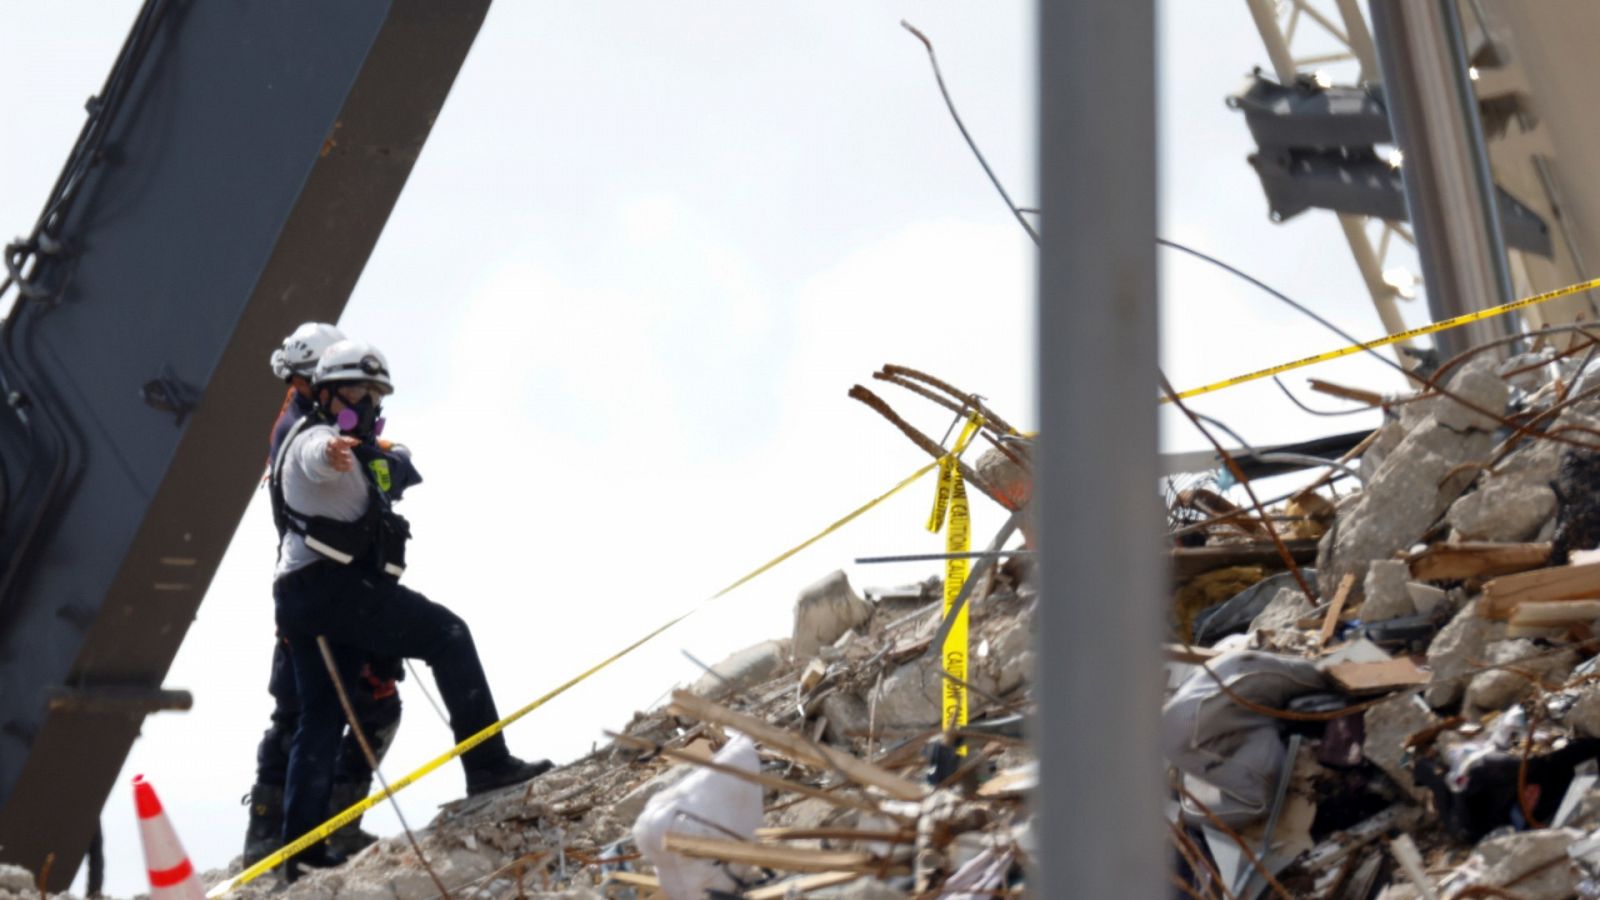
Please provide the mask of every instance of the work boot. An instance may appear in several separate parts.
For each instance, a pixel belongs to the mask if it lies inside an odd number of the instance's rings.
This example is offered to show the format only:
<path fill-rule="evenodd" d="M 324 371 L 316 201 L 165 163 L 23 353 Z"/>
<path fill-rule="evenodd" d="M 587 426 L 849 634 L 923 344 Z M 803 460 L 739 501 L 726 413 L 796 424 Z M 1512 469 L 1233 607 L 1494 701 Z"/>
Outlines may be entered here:
<path fill-rule="evenodd" d="M 554 767 L 550 760 L 524 761 L 514 756 L 508 755 L 499 761 L 484 768 L 471 771 L 467 773 L 467 795 L 471 796 L 522 783 L 545 773 Z"/>
<path fill-rule="evenodd" d="M 358 816 L 326 839 L 330 848 L 347 858 L 353 857 L 378 840 L 376 836 L 359 828 L 362 818 Z M 329 816 L 335 815 L 366 797 L 370 793 L 371 779 L 364 783 L 336 782 L 332 788 Z"/>
<path fill-rule="evenodd" d="M 242 800 L 249 808 L 247 830 L 243 853 L 243 863 L 247 868 L 279 849 L 283 822 L 284 787 L 280 785 L 269 785 L 257 783 Z"/>
<path fill-rule="evenodd" d="M 299 879 L 303 873 L 301 867 L 316 869 L 336 867 L 347 861 L 345 857 L 329 848 L 326 841 L 312 846 L 289 860 L 285 866 L 284 875 L 286 882 L 291 884 Z"/>

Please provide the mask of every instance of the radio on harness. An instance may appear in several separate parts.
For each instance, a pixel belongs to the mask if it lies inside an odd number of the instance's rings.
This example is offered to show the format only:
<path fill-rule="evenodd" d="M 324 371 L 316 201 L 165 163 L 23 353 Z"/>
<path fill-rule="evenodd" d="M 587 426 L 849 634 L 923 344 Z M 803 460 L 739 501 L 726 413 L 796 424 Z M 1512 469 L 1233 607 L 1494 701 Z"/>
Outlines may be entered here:
<path fill-rule="evenodd" d="M 313 414 L 298 421 L 285 438 L 273 463 L 269 485 L 269 494 L 275 525 L 281 538 L 287 531 L 301 535 L 308 548 L 325 558 L 344 565 L 359 564 L 392 578 L 399 579 L 405 570 L 405 547 L 411 535 L 408 521 L 392 509 L 391 490 L 397 496 L 408 483 L 395 480 L 391 474 L 391 456 L 374 444 L 363 442 L 353 452 L 361 466 L 369 498 L 366 512 L 354 521 L 343 521 L 324 516 L 307 515 L 288 506 L 282 487 L 282 468 L 289 449 L 308 424 L 318 424 Z"/>

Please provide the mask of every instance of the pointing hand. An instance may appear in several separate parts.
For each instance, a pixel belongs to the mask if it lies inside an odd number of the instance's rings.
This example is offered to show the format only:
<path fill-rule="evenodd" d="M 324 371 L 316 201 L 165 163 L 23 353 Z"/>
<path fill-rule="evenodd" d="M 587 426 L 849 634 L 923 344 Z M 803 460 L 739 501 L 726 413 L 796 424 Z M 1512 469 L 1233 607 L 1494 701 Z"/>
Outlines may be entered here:
<path fill-rule="evenodd" d="M 329 441 L 326 451 L 326 457 L 330 465 L 338 472 L 350 472 L 354 467 L 354 457 L 351 449 L 361 443 L 358 438 L 346 436 L 338 436 Z"/>

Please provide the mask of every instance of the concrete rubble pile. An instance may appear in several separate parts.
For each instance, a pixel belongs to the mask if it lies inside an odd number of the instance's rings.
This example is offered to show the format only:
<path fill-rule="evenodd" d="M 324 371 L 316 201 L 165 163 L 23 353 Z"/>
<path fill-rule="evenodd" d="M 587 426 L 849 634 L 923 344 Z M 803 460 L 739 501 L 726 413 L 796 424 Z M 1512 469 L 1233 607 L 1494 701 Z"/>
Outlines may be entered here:
<path fill-rule="evenodd" d="M 384 839 L 338 869 L 315 872 L 287 888 L 273 875 L 240 887 L 231 896 L 422 900 L 438 897 L 435 874 L 453 897 L 646 898 L 752 897 L 896 898 L 927 893 L 956 898 L 1021 888 L 1031 840 L 1030 815 L 1022 798 L 1037 776 L 1020 727 L 1032 663 L 1032 620 L 1037 598 L 1027 564 L 1015 559 L 995 568 L 973 592 L 970 643 L 971 714 L 964 757 L 953 754 L 939 724 L 942 679 L 930 645 L 941 620 L 941 580 L 858 594 L 841 571 L 830 574 L 797 598 L 793 635 L 734 653 L 661 708 L 638 714 L 605 746 L 524 786 L 455 802 L 416 835 L 431 876 L 403 835 Z M 209 885 L 237 872 L 207 872 Z"/>
<path fill-rule="evenodd" d="M 1220 492 L 1191 488 L 1172 499 L 1177 582 L 1161 738 L 1170 778 L 1169 832 L 1175 896 L 1367 898 L 1600 898 L 1600 537 L 1600 389 L 1544 354 L 1547 383 L 1526 379 L 1527 368 L 1475 354 L 1444 368 L 1425 391 L 1385 401 L 1386 422 L 1341 461 L 1361 484 L 1335 499 L 1327 477 L 1265 516 L 1227 504 Z"/>
<path fill-rule="evenodd" d="M 963 582 L 970 620 L 964 676 L 969 695 L 966 727 L 943 727 L 946 680 L 936 639 L 945 621 L 943 580 L 857 593 L 841 570 L 825 576 L 796 598 L 792 634 L 733 653 L 662 707 L 638 714 L 604 746 L 527 784 L 452 803 L 414 837 L 387 837 L 336 869 L 318 871 L 286 887 L 274 874 L 240 886 L 228 896 L 371 900 L 431 900 L 443 893 L 456 898 L 588 898 L 696 900 L 703 897 L 818 898 L 978 897 L 1024 892 L 1033 831 L 1025 796 L 1037 782 L 1037 767 L 1022 734 L 1033 664 L 1033 621 L 1038 592 L 1030 556 L 1023 552 L 976 564 Z M 951 463 L 972 487 L 1014 514 L 1001 537 L 1018 524 L 1030 496 L 1029 441 L 974 396 L 918 370 L 887 364 L 872 377 L 905 390 L 982 432 L 987 449 Z M 849 392 L 936 460 L 951 449 L 913 427 L 882 399 L 858 384 Z M 205 873 L 208 886 L 239 873 L 237 859 L 230 870 Z"/>

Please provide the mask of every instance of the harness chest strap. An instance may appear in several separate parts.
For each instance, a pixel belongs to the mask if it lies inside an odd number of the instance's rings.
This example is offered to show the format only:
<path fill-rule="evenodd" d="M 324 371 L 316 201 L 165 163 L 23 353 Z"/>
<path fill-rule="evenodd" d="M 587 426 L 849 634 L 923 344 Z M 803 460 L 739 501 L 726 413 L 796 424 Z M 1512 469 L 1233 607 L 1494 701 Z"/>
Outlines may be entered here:
<path fill-rule="evenodd" d="M 282 473 L 290 448 L 312 420 L 310 415 L 296 422 L 284 439 L 272 467 L 270 482 L 270 497 L 275 523 L 281 535 L 289 530 L 301 536 L 309 550 L 345 566 L 376 550 L 381 558 L 381 571 L 398 579 L 405 570 L 404 565 L 394 561 L 391 554 L 403 560 L 404 542 L 409 536 L 409 528 L 401 517 L 393 512 L 387 496 L 375 482 L 376 474 L 369 466 L 363 466 L 369 501 L 367 512 L 359 519 L 348 522 L 321 516 L 306 515 L 289 506 L 283 492 Z M 398 542 L 391 547 L 379 531 L 398 535 Z"/>

